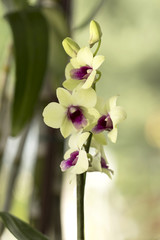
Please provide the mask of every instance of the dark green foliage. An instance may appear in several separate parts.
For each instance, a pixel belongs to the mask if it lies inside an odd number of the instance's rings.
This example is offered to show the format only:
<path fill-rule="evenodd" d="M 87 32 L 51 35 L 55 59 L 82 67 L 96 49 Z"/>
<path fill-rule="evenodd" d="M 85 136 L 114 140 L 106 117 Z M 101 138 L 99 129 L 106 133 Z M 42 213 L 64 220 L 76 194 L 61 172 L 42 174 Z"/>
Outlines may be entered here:
<path fill-rule="evenodd" d="M 29 225 L 23 221 L 12 215 L 6 212 L 0 212 L 0 217 L 2 220 L 7 229 L 19 240 L 48 240 L 48 238 L 36 230 L 34 229 Z"/>
<path fill-rule="evenodd" d="M 47 23 L 44 17 L 40 11 L 36 9 L 28 8 L 28 9 L 18 12 L 11 13 L 6 16 L 12 30 L 14 43 L 15 53 L 16 74 L 15 91 L 13 102 L 12 113 L 12 127 L 11 134 L 14 136 L 20 133 L 20 132 L 28 122 L 31 118 L 33 114 L 35 106 L 37 102 L 44 77 L 46 69 L 47 64 L 48 44 L 48 30 Z"/>

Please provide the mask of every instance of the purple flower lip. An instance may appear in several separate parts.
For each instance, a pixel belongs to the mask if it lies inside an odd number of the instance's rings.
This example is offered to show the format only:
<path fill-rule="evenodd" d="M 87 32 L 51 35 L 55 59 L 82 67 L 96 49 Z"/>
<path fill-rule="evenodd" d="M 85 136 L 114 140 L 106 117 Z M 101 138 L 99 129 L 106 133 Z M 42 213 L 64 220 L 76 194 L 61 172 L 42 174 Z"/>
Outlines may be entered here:
<path fill-rule="evenodd" d="M 92 71 L 92 68 L 89 66 L 84 66 L 76 69 L 72 69 L 70 72 L 71 77 L 74 79 L 80 80 L 87 79 Z"/>
<path fill-rule="evenodd" d="M 71 167 L 76 165 L 78 159 L 79 153 L 79 151 L 75 151 L 70 154 L 70 158 L 66 159 L 68 160 L 63 160 L 61 163 L 60 168 L 61 166 L 62 171 L 65 171 Z"/>
<path fill-rule="evenodd" d="M 84 115 L 83 116 L 83 112 L 82 109 L 78 106 L 71 106 L 69 107 L 68 108 L 67 115 L 69 120 L 70 120 L 76 129 L 80 129 L 84 127 L 87 123 L 87 121 Z"/>
<path fill-rule="evenodd" d="M 109 167 L 106 162 L 104 158 L 102 156 L 101 158 L 101 167 L 106 169 L 110 168 Z"/>
<path fill-rule="evenodd" d="M 99 133 L 105 130 L 107 131 L 111 131 L 113 128 L 113 124 L 112 119 L 111 119 L 109 114 L 105 115 L 104 115 L 99 118 L 97 123 L 95 127 L 92 129 L 93 133 Z"/>

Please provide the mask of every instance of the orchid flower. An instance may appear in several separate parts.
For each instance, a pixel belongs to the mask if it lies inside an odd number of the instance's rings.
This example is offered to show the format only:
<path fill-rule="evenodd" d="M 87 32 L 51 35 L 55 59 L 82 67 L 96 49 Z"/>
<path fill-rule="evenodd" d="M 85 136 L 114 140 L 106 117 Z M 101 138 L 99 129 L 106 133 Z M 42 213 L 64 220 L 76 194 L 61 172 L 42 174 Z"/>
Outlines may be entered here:
<path fill-rule="evenodd" d="M 107 131 L 108 133 L 108 138 L 114 143 L 116 142 L 117 138 L 117 124 L 119 123 L 126 118 L 126 114 L 123 108 L 119 106 L 116 106 L 117 96 L 113 96 L 115 97 L 112 97 L 106 102 L 99 98 L 97 101 L 96 107 L 100 114 L 100 116 L 96 124 L 92 130 L 93 133 L 96 134 L 102 133 L 103 131 Z"/>
<path fill-rule="evenodd" d="M 89 132 L 87 132 L 83 133 L 74 134 L 70 137 L 69 141 L 69 145 L 70 149 L 65 153 L 64 158 L 60 165 L 62 171 L 68 171 L 72 174 L 80 174 L 87 171 L 88 169 L 89 164 L 87 154 L 85 150 L 84 151 L 83 146 L 88 138 L 90 134 Z"/>
<path fill-rule="evenodd" d="M 84 90 L 84 89 L 75 90 L 71 93 L 67 90 L 62 88 L 58 88 L 56 94 L 57 92 L 57 97 L 59 101 L 59 103 L 56 102 L 52 102 L 48 104 L 45 108 L 43 112 L 44 121 L 47 126 L 54 128 L 60 128 L 61 133 L 63 136 L 65 138 L 75 131 L 79 131 L 87 126 L 92 120 L 92 119 L 97 112 L 93 107 L 95 106 L 97 100 L 97 96 L 95 91 L 92 88 Z"/>
<path fill-rule="evenodd" d="M 109 166 L 108 161 L 105 154 L 104 149 L 101 144 L 96 143 L 98 142 L 92 141 L 92 147 L 93 145 L 95 149 L 95 153 L 91 160 L 89 170 L 87 171 L 93 172 L 95 171 L 102 172 L 106 174 L 111 178 L 112 178 L 113 172 L 114 171 L 109 168 Z"/>
<path fill-rule="evenodd" d="M 70 62 L 66 67 L 65 73 L 66 79 L 63 83 L 63 86 L 69 90 L 73 90 L 76 86 L 80 85 L 83 89 L 87 89 L 91 87 L 94 82 L 95 78 L 96 80 L 97 69 L 100 67 L 104 60 L 105 59 L 104 56 L 100 55 L 93 57 L 93 53 L 91 51 L 88 47 L 84 47 L 79 50 L 76 57 L 72 58 L 71 58 Z"/>

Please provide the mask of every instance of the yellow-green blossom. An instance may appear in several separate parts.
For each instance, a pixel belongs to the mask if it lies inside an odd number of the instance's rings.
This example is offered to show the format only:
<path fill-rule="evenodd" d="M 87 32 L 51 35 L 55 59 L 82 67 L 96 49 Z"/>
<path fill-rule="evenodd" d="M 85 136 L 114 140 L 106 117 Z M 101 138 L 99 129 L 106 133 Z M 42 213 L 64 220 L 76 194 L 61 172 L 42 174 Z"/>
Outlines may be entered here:
<path fill-rule="evenodd" d="M 69 90 L 73 90 L 76 86 L 80 85 L 83 89 L 87 89 L 91 87 L 94 82 L 94 81 L 96 78 L 97 70 L 101 65 L 105 59 L 104 56 L 100 55 L 93 57 L 93 53 L 92 52 L 88 47 L 84 47 L 79 50 L 76 57 L 72 58 L 66 68 L 65 73 L 66 79 L 63 83 L 63 86 Z"/>
<path fill-rule="evenodd" d="M 113 96 L 115 97 L 111 97 L 108 101 L 104 102 L 105 101 L 99 98 L 98 98 L 96 106 L 96 109 L 99 111 L 100 115 L 100 116 L 92 130 L 92 131 L 95 135 L 104 132 L 102 131 L 107 131 L 108 133 L 108 138 L 114 143 L 116 142 L 117 138 L 117 132 L 118 134 L 117 128 L 117 124 L 119 123 L 126 118 L 126 114 L 123 108 L 119 106 L 116 106 L 117 96 Z"/>
<path fill-rule="evenodd" d="M 49 126 L 53 128 L 60 128 L 61 133 L 63 136 L 65 138 L 75 131 L 79 131 L 88 126 L 94 117 L 94 115 L 98 113 L 97 112 L 93 107 L 95 106 L 97 100 L 97 96 L 95 91 L 92 88 L 84 90 L 84 89 L 75 90 L 71 93 L 67 90 L 62 88 L 58 88 L 57 91 L 57 97 L 59 101 L 59 103 L 55 102 L 49 103 L 45 108 L 43 112 L 44 122 Z"/>
<path fill-rule="evenodd" d="M 102 145 L 93 140 L 92 141 L 91 146 L 94 148 L 95 152 L 91 159 L 88 171 L 93 172 L 95 171 L 102 172 L 108 175 L 110 179 L 111 177 L 112 179 L 113 172 L 114 171 L 109 168 L 109 165 L 104 149 Z"/>
<path fill-rule="evenodd" d="M 88 132 L 84 132 L 86 133 L 80 133 L 72 135 L 71 136 L 69 140 L 69 145 L 70 149 L 65 153 L 64 158 L 60 165 L 62 171 L 67 171 L 71 174 L 82 174 L 82 173 L 87 171 L 88 169 L 89 163 L 86 151 L 84 150 L 83 146 L 88 138 L 90 133 Z"/>

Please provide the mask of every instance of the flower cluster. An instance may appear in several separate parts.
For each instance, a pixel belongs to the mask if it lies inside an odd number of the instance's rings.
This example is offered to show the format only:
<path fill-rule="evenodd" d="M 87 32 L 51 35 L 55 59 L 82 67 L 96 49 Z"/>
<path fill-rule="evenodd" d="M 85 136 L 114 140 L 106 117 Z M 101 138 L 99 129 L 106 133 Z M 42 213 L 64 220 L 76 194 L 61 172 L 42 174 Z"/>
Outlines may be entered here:
<path fill-rule="evenodd" d="M 109 167 L 107 158 L 104 151 L 104 147 L 107 143 L 106 134 L 107 132 L 107 138 L 114 143 L 117 141 L 117 125 L 126 118 L 126 114 L 122 107 L 116 105 L 118 96 L 114 96 L 106 100 L 103 99 L 96 95 L 95 87 L 101 76 L 101 73 L 98 69 L 104 61 L 105 57 L 101 55 L 97 55 L 101 42 L 102 33 L 99 24 L 95 21 L 91 21 L 90 26 L 90 32 L 89 47 L 86 46 L 81 48 L 75 41 L 68 37 L 63 40 L 62 44 L 66 52 L 71 58 L 65 69 L 65 75 L 66 79 L 63 83 L 63 88 L 58 88 L 56 92 L 59 103 L 55 102 L 50 103 L 44 108 L 43 115 L 45 124 L 53 128 L 59 128 L 64 138 L 70 137 L 68 142 L 69 144 L 69 150 L 64 155 L 64 159 L 60 165 L 62 171 L 67 171 L 74 174 L 80 174 L 89 171 L 98 171 L 106 173 L 110 178 L 113 172 Z M 97 47 L 94 53 L 92 53 L 91 48 L 97 43 Z"/>

